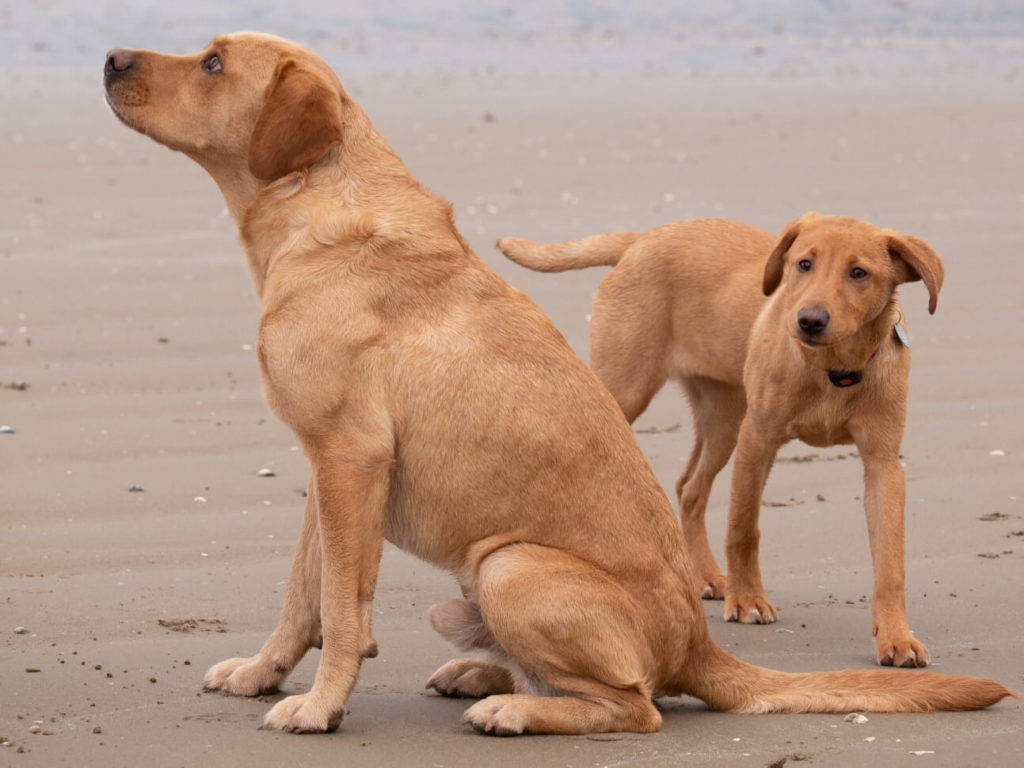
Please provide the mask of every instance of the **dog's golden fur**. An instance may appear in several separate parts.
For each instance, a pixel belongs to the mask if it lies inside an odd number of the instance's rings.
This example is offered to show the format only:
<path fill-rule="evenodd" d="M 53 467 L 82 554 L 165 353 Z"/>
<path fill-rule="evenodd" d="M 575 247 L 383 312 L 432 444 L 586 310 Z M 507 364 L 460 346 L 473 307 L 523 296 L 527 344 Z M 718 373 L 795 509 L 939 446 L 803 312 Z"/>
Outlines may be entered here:
<path fill-rule="evenodd" d="M 677 222 L 642 233 L 614 232 L 550 246 L 506 237 L 498 245 L 513 261 L 546 272 L 595 265 L 616 265 L 596 292 L 591 329 L 591 365 L 632 422 L 669 377 L 681 383 L 693 410 L 695 441 L 677 488 L 684 532 L 703 598 L 725 598 L 725 618 L 750 623 L 772 623 L 777 611 L 766 597 L 758 566 L 758 515 L 764 483 L 779 446 L 795 437 L 817 447 L 856 442 L 865 466 L 865 506 L 874 565 L 873 630 L 878 661 L 883 665 L 924 666 L 930 661 L 927 649 L 910 631 L 905 613 L 903 548 L 904 477 L 899 455 L 905 419 L 910 354 L 893 330 L 903 320 L 894 292 L 899 283 L 924 279 L 933 313 L 943 278 L 942 262 L 922 240 L 852 219 L 808 214 L 790 223 L 780 237 L 741 223 L 715 219 Z M 729 575 L 722 574 L 709 546 L 704 518 L 712 481 L 736 448 L 726 548 Z M 840 388 L 830 382 L 828 370 L 853 370 L 863 376 L 859 384 Z M 825 322 L 801 327 L 801 316 Z"/>
<path fill-rule="evenodd" d="M 375 655 L 371 608 L 383 539 L 452 572 L 465 596 L 432 611 L 434 627 L 461 646 L 489 650 L 492 662 L 456 660 L 436 671 L 429 684 L 444 694 L 486 696 L 463 716 L 474 728 L 493 733 L 653 731 L 662 723 L 651 697 L 689 691 L 719 709 L 739 711 L 966 709 L 988 706 L 1010 693 L 993 680 L 925 675 L 911 680 L 891 673 L 855 671 L 806 676 L 764 670 L 733 659 L 710 641 L 678 523 L 616 403 L 539 309 L 475 258 L 454 227 L 449 207 L 414 180 L 325 64 L 302 47 L 273 37 L 248 33 L 217 37 L 199 54 L 177 58 L 148 51 L 112 51 L 107 63 L 107 99 L 122 121 L 199 161 L 219 184 L 239 227 L 261 301 L 259 359 L 268 402 L 300 439 L 310 463 L 309 498 L 279 625 L 256 656 L 217 663 L 205 674 L 204 687 L 247 696 L 276 688 L 311 646 L 323 645 L 312 690 L 280 700 L 265 717 L 264 727 L 312 733 L 337 728 L 363 659 Z M 283 110 L 301 126 L 302 138 L 279 131 Z"/>

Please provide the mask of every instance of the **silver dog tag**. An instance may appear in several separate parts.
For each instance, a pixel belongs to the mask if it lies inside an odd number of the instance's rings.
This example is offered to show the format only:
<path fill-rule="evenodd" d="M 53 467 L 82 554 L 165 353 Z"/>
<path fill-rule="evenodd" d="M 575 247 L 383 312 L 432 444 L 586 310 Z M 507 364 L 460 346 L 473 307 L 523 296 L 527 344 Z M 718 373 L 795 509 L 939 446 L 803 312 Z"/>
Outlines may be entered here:
<path fill-rule="evenodd" d="M 908 336 L 905 330 L 901 324 L 898 322 L 894 324 L 894 334 L 904 347 L 910 348 L 910 344 Z"/>

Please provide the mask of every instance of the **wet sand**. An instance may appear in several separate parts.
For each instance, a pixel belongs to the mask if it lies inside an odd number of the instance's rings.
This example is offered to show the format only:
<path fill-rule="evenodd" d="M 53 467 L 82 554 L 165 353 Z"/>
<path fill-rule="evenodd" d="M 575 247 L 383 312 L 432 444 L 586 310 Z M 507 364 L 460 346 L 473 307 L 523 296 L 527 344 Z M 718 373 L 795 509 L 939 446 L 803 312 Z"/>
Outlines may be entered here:
<path fill-rule="evenodd" d="M 485 739 L 457 722 L 466 704 L 423 691 L 424 680 L 453 653 L 426 623 L 425 608 L 458 593 L 450 577 L 389 547 L 381 571 L 375 628 L 382 655 L 365 664 L 342 728 L 333 735 L 300 737 L 255 729 L 276 696 L 250 700 L 198 693 L 203 670 L 224 657 L 254 653 L 276 621 L 301 514 L 306 467 L 294 439 L 262 403 L 254 351 L 258 307 L 233 226 L 215 186 L 196 165 L 121 127 L 103 105 L 97 76 L 19 71 L 9 78 L 0 128 L 0 421 L 16 432 L 0 435 L 0 737 L 0 766 L 527 765 L 780 765 L 781 758 L 831 765 L 1009 766 L 1024 763 L 1020 702 L 966 714 L 876 715 L 857 726 L 837 715 L 742 716 L 711 713 L 694 699 L 664 699 L 660 734 Z M 492 244 L 502 234 L 554 240 L 699 216 L 724 216 L 775 230 L 806 209 L 856 216 L 928 239 L 946 263 L 947 280 L 934 317 L 920 283 L 901 290 L 915 354 L 906 440 L 908 605 L 911 625 L 932 651 L 933 671 L 985 675 L 1024 690 L 1024 637 L 1019 585 L 1024 582 L 1024 394 L 1021 215 L 1024 204 L 1024 88 L 1019 80 L 979 78 L 966 85 L 769 78 L 670 75 L 345 77 L 350 90 L 421 181 L 453 202 L 460 229 L 480 256 L 537 301 L 585 358 L 591 295 L 604 270 L 541 276 L 504 261 Z M 765 628 L 725 624 L 717 601 L 705 604 L 714 638 L 746 661 L 794 671 L 874 666 L 868 603 L 872 580 L 861 502 L 861 466 L 846 448 L 822 450 L 791 444 L 769 480 L 762 520 L 762 568 L 781 621 Z M 638 439 L 669 495 L 690 445 L 689 414 L 680 395 L 666 389 L 637 423 Z M 729 469 L 718 480 L 709 510 L 712 544 L 721 556 Z M 319 654 L 314 650 L 291 676 L 282 695 L 309 689 Z"/>

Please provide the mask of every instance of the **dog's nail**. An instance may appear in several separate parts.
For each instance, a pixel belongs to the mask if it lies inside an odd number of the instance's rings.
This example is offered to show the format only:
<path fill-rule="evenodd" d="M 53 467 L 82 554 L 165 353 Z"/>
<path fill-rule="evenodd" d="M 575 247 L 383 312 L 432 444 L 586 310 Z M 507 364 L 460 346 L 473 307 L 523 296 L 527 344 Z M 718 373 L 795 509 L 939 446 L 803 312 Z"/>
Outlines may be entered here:
<path fill-rule="evenodd" d="M 893 666 L 893 657 L 891 653 L 887 653 L 879 659 L 879 664 L 883 666 Z"/>
<path fill-rule="evenodd" d="M 916 659 L 916 655 L 912 649 L 904 660 L 900 665 L 903 668 L 913 668 L 917 666 Z"/>
<path fill-rule="evenodd" d="M 747 623 L 764 623 L 761 613 L 756 609 L 752 609 L 747 616 Z"/>
<path fill-rule="evenodd" d="M 701 596 L 702 599 L 710 599 L 714 597 L 714 591 L 712 586 L 708 585 L 702 589 Z"/>

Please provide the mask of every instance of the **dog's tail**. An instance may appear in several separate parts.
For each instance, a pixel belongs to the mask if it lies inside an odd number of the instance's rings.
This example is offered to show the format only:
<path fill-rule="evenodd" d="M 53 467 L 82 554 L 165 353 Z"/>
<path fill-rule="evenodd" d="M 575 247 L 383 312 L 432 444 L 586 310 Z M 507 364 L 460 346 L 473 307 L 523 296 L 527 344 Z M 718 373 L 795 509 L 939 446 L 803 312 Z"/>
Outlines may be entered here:
<path fill-rule="evenodd" d="M 735 658 L 714 644 L 710 644 L 702 673 L 694 669 L 687 692 L 702 699 L 713 709 L 742 713 L 853 712 L 857 711 L 900 712 L 960 711 L 985 708 L 1008 696 L 1021 697 L 994 680 L 967 676 L 891 670 L 851 670 L 809 673 L 788 673 L 754 666 Z"/>
<path fill-rule="evenodd" d="M 510 259 L 521 265 L 537 271 L 554 272 L 597 266 L 615 266 L 625 251 L 643 234 L 635 231 L 616 231 L 553 244 L 540 243 L 519 238 L 507 237 L 497 240 L 497 247 Z"/>

